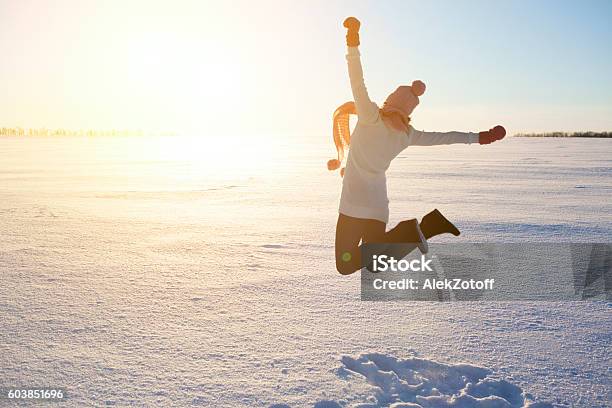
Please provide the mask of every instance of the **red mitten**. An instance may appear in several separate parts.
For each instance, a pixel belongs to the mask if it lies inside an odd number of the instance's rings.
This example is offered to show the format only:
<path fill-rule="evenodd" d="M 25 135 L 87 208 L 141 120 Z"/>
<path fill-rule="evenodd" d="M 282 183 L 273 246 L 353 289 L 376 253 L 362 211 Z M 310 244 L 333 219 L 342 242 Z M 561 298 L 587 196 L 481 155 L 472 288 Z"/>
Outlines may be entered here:
<path fill-rule="evenodd" d="M 353 17 L 349 17 L 344 20 L 343 25 L 343 26 L 349 30 L 359 31 L 360 27 L 360 22 L 357 18 Z"/>
<path fill-rule="evenodd" d="M 360 25 L 360 21 L 354 17 L 349 17 L 343 21 L 343 26 L 347 29 L 347 33 L 346 38 L 347 46 L 351 47 L 355 47 L 360 45 L 359 32 Z"/>
<path fill-rule="evenodd" d="M 479 132 L 479 144 L 489 144 L 495 141 L 503 139 L 506 135 L 506 131 L 503 126 L 498 125 L 493 128 L 487 131 Z"/>

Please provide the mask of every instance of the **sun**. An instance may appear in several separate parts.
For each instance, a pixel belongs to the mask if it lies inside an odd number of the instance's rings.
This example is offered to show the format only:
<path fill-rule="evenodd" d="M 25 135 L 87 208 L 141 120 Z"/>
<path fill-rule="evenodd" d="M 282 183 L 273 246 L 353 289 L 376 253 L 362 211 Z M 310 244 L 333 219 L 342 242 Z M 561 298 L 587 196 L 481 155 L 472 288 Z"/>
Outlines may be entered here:
<path fill-rule="evenodd" d="M 164 114 L 169 116 L 168 122 L 179 123 L 184 127 L 192 129 L 205 128 L 205 121 L 222 123 L 231 121 L 233 112 L 239 107 L 240 96 L 251 86 L 246 80 L 245 65 L 232 50 L 231 42 L 226 43 L 218 39 L 206 39 L 175 31 L 154 31 L 139 33 L 128 40 L 126 66 L 127 71 L 125 87 L 127 91 L 139 96 L 143 104 L 148 105 L 156 101 L 165 105 Z"/>

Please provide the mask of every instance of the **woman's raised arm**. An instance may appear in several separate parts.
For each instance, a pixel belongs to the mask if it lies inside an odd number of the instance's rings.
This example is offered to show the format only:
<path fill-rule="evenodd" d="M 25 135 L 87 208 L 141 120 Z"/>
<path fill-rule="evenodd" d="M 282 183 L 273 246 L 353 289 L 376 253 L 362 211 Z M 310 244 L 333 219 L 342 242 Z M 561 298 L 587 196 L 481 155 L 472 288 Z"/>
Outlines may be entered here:
<path fill-rule="evenodd" d="M 346 38 L 348 50 L 346 56 L 351 87 L 359 120 L 368 123 L 375 123 L 379 118 L 379 109 L 377 105 L 371 101 L 367 91 L 363 77 L 363 73 L 358 46 L 359 46 L 359 35 L 360 21 L 353 17 L 348 17 L 343 24 L 347 29 L 347 33 Z"/>

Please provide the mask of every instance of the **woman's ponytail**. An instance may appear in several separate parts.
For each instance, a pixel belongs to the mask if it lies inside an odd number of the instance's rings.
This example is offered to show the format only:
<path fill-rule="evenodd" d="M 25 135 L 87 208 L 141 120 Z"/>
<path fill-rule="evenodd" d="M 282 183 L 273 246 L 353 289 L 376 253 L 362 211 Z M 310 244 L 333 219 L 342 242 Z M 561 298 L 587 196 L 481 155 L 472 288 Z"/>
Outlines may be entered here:
<path fill-rule="evenodd" d="M 341 162 L 337 159 L 330 159 L 327 163 L 328 170 L 332 171 L 336 170 L 341 167 Z"/>
<path fill-rule="evenodd" d="M 328 170 L 332 171 L 340 168 L 344 159 L 345 153 L 348 149 L 350 144 L 350 133 L 349 118 L 351 114 L 356 114 L 355 102 L 351 101 L 343 104 L 334 111 L 333 118 L 333 138 L 337 151 L 337 159 L 332 159 L 327 162 Z M 344 176 L 344 167 L 340 171 L 341 176 Z"/>

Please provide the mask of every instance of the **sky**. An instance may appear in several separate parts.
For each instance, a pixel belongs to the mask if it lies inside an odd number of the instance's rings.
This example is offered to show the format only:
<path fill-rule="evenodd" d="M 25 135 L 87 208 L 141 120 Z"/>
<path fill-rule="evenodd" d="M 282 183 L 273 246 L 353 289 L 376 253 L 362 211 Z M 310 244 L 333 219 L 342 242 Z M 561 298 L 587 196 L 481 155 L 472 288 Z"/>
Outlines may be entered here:
<path fill-rule="evenodd" d="M 352 98 L 346 70 L 343 19 L 351 14 L 362 20 L 361 51 L 366 84 L 373 100 L 381 103 L 395 87 L 421 78 L 428 87 L 412 117 L 414 127 L 427 130 L 483 130 L 503 123 L 510 132 L 612 130 L 612 7 L 611 1 L 439 1 L 229 1 L 60 1 L 0 0 L 0 126 L 167 130 L 215 136 L 220 135 L 327 135 L 331 129 L 331 114 L 336 106 Z"/>

